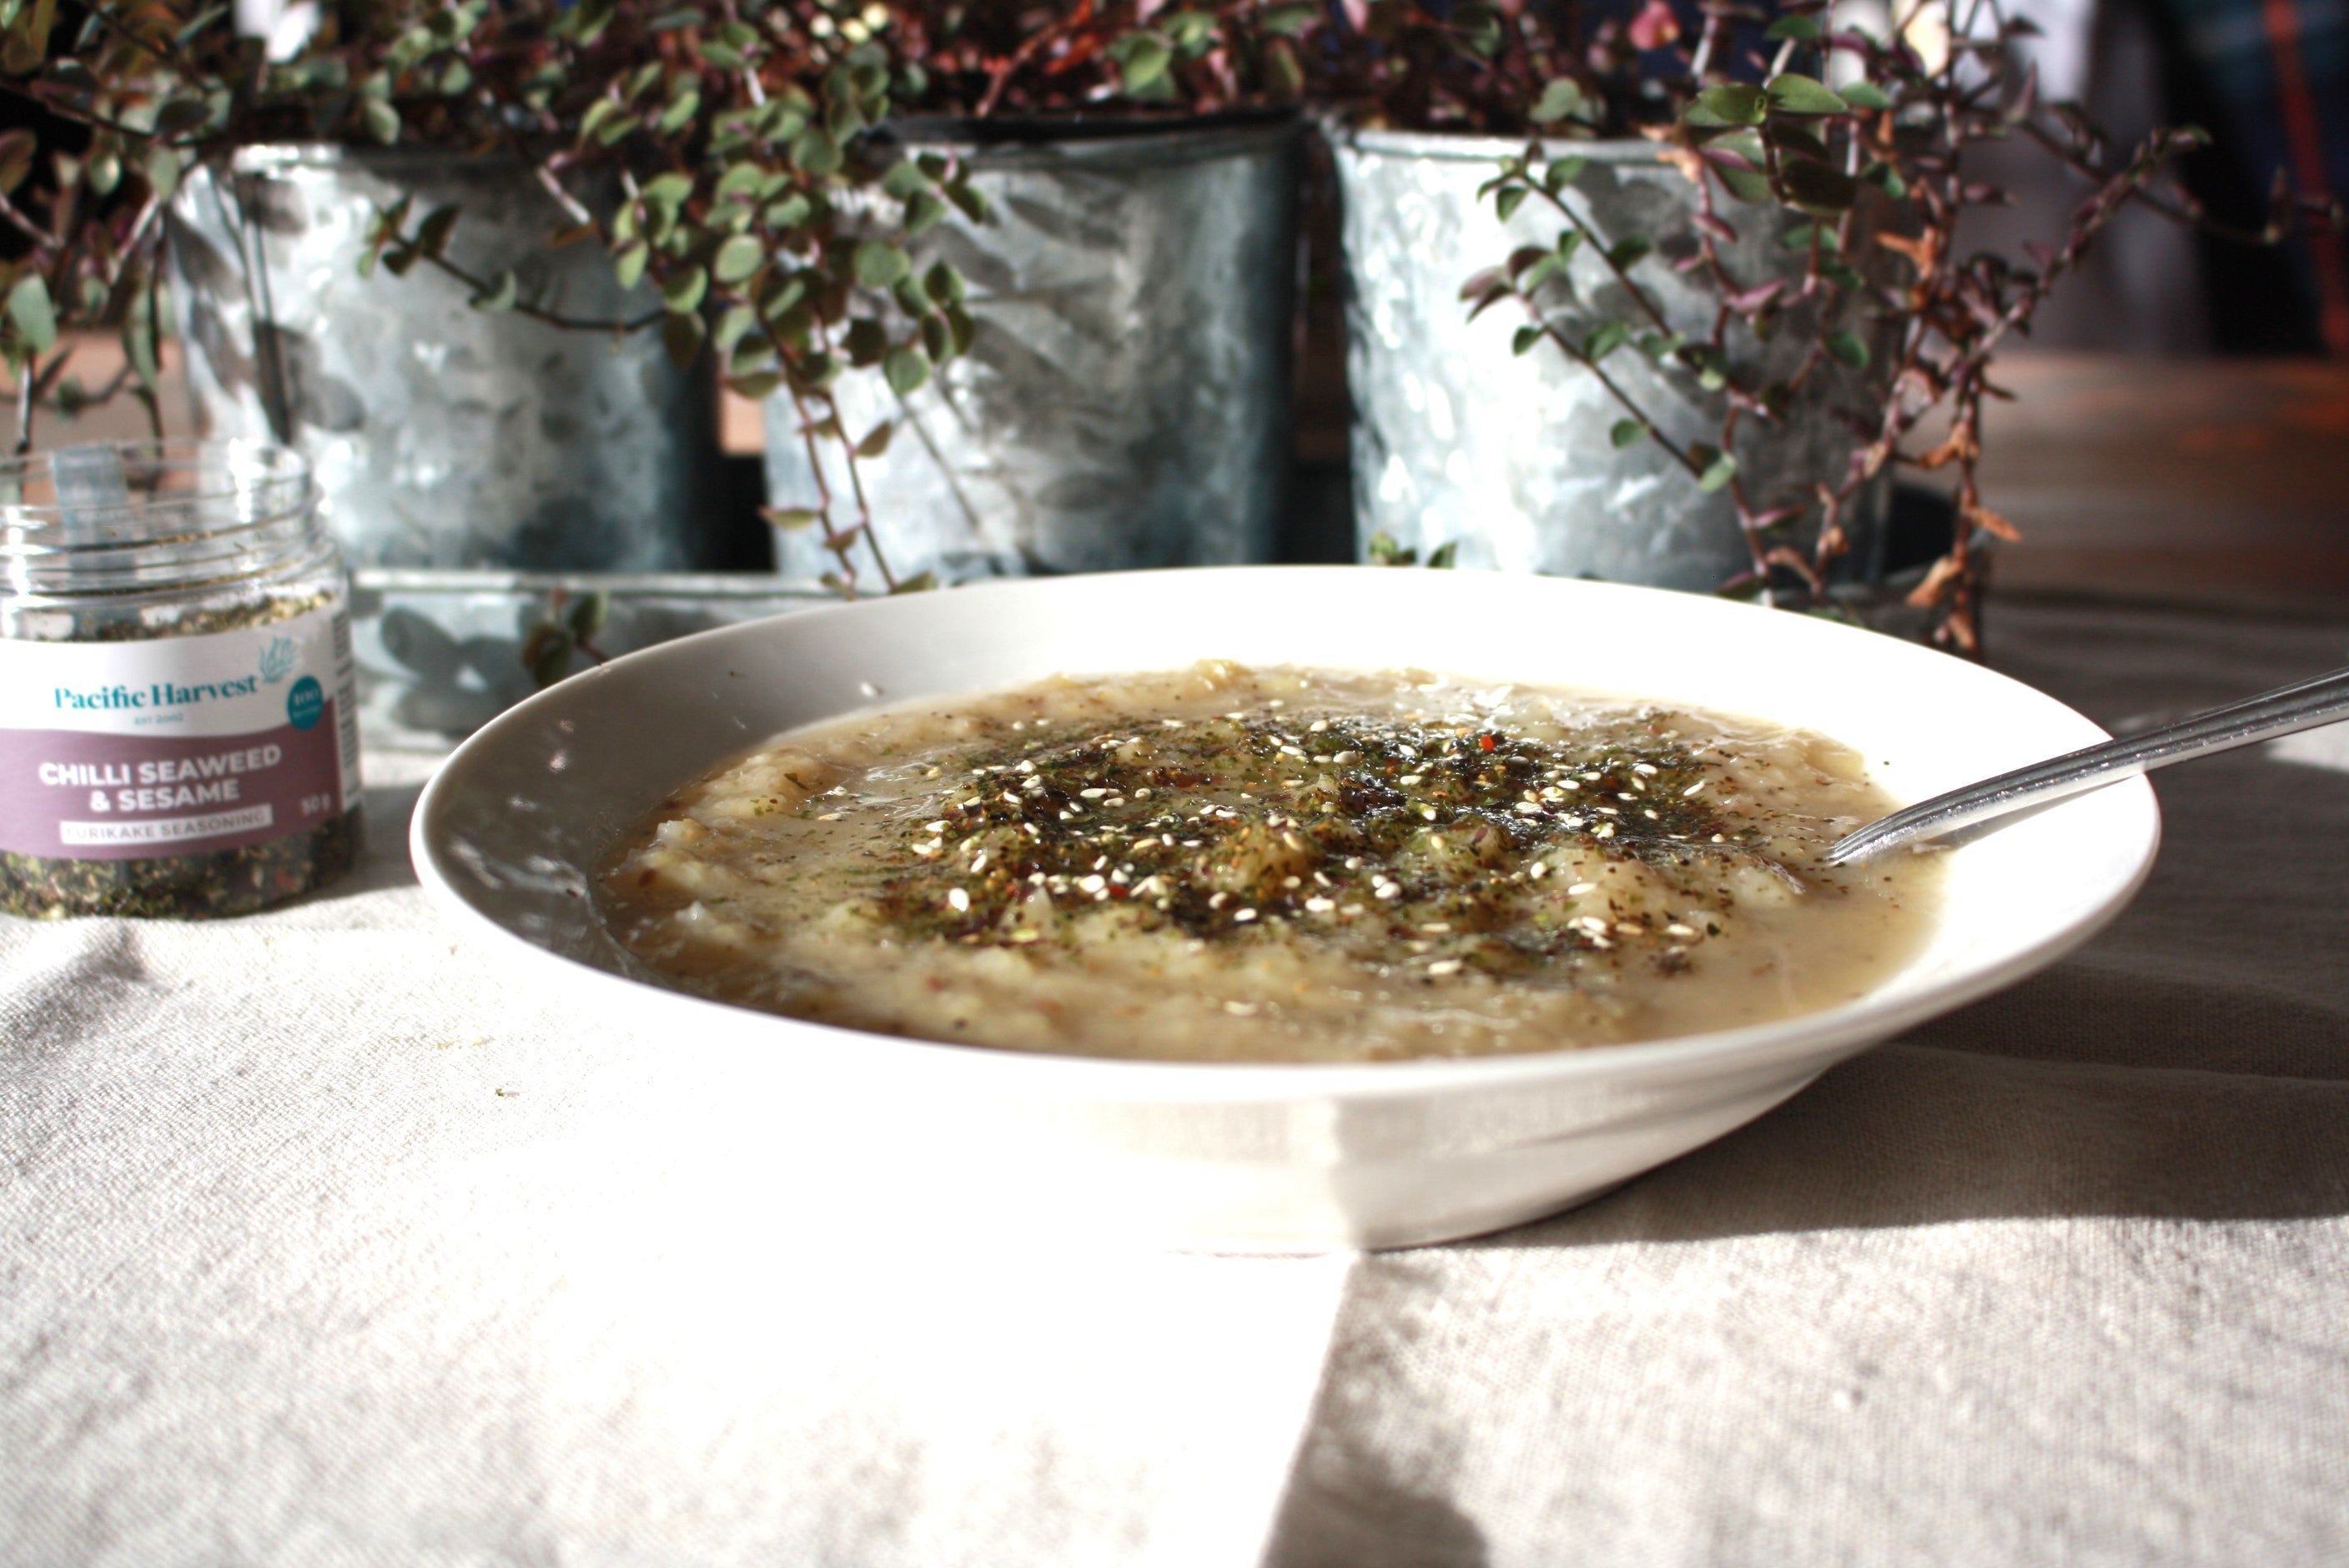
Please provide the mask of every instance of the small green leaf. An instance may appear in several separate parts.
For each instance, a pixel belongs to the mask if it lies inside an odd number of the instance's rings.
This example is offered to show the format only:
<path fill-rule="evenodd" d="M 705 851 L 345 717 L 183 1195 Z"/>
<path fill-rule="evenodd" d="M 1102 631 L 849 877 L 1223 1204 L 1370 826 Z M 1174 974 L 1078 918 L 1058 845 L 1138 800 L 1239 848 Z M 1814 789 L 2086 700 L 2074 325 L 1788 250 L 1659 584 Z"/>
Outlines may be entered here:
<path fill-rule="evenodd" d="M 947 325 L 955 350 L 957 355 L 968 353 L 976 337 L 977 326 L 975 320 L 962 304 L 958 303 L 946 306 L 943 314 Z"/>
<path fill-rule="evenodd" d="M 54 345 L 57 335 L 56 313 L 47 286 L 39 273 L 28 271 L 12 288 L 5 301 L 7 315 L 26 342 L 37 353 L 46 352 Z"/>
<path fill-rule="evenodd" d="M 1745 83 L 1726 83 L 1709 88 L 1697 95 L 1683 118 L 1690 125 L 1701 127 L 1758 126 L 1765 119 L 1770 101 L 1763 89 Z"/>
<path fill-rule="evenodd" d="M 623 288 L 634 289 L 643 277 L 650 256 L 649 247 L 641 241 L 634 241 L 623 245 L 614 253 L 615 275 Z"/>
<path fill-rule="evenodd" d="M 1826 165 L 1805 159 L 1788 160 L 1782 168 L 1781 180 L 1788 198 L 1794 205 L 1816 214 L 1835 214 L 1849 208 L 1857 197 L 1857 183 L 1854 178 Z"/>
<path fill-rule="evenodd" d="M 486 313 L 496 314 L 511 310 L 516 303 L 518 295 L 518 280 L 511 269 L 499 273 L 487 289 L 471 296 L 469 302 L 473 308 Z"/>
<path fill-rule="evenodd" d="M 1547 83 L 1528 117 L 1537 124 L 1550 124 L 1562 119 L 1588 118 L 1588 100 L 1581 85 L 1569 77 L 1555 77 Z"/>
<path fill-rule="evenodd" d="M 1897 201 L 1906 197 L 1909 189 L 1906 181 L 1899 170 L 1890 163 L 1878 162 L 1870 164 L 1863 172 L 1862 179 L 1881 188 L 1887 195 Z"/>
<path fill-rule="evenodd" d="M 1645 427 L 1636 418 L 1624 418 L 1614 423 L 1609 433 L 1611 445 L 1618 449 L 1629 448 L 1642 439 L 1645 434 Z"/>
<path fill-rule="evenodd" d="M 597 635 L 607 624 L 611 600 L 608 592 L 597 590 L 582 594 L 574 603 L 566 618 L 567 628 L 574 637 L 584 642 Z"/>
<path fill-rule="evenodd" d="M 657 129 L 664 133 L 673 133 L 691 122 L 699 110 L 702 98 L 698 89 L 688 88 L 670 100 L 654 122 Z"/>
<path fill-rule="evenodd" d="M 1822 36 L 1822 30 L 1816 17 L 1807 14 L 1780 16 L 1766 28 L 1764 36 L 1773 40 L 1816 41 Z"/>
<path fill-rule="evenodd" d="M 452 204 L 444 204 L 429 211 L 421 221 L 415 243 L 424 256 L 437 258 L 442 256 L 460 214 L 459 208 Z"/>
<path fill-rule="evenodd" d="M 1268 6 L 1258 15 L 1258 25 L 1268 31 L 1282 36 L 1295 37 L 1320 15 L 1320 7 L 1309 4 L 1282 4 Z"/>
<path fill-rule="evenodd" d="M 884 421 L 877 425 L 854 445 L 854 453 L 861 459 L 877 459 L 885 453 L 894 436 L 895 427 L 892 421 Z"/>
<path fill-rule="evenodd" d="M 704 268 L 694 266 L 673 274 L 662 282 L 662 293 L 665 308 L 674 315 L 685 315 L 698 309 L 708 291 L 709 276 Z"/>
<path fill-rule="evenodd" d="M 1112 49 L 1118 58 L 1123 90 L 1130 95 L 1144 91 L 1165 76 L 1172 63 L 1172 51 L 1164 42 L 1146 32 L 1129 35 L 1120 41 L 1123 47 Z"/>
<path fill-rule="evenodd" d="M 1798 73 L 1786 72 L 1771 78 L 1764 88 L 1770 108 L 1781 113 L 1802 115 L 1829 115 L 1846 112 L 1849 106 L 1847 100 L 1814 78 Z"/>
<path fill-rule="evenodd" d="M 360 105 L 359 115 L 362 127 L 374 140 L 385 146 L 398 142 L 401 128 L 399 113 L 388 103 L 379 99 L 368 98 Z"/>
<path fill-rule="evenodd" d="M 765 262 L 765 253 L 761 242 L 754 236 L 743 234 L 728 239 L 718 250 L 712 263 L 713 276 L 722 284 L 737 284 L 752 276 Z"/>
<path fill-rule="evenodd" d="M 1554 194 L 1579 179 L 1587 168 L 1588 160 L 1579 155 L 1553 160 L 1544 170 L 1543 180 L 1546 188 Z"/>
<path fill-rule="evenodd" d="M 1537 325 L 1529 325 L 1518 327 L 1512 336 L 1512 354 L 1520 357 L 1528 353 L 1542 341 L 1545 335 L 1544 329 Z"/>
<path fill-rule="evenodd" d="M 673 210 L 681 206 L 693 193 L 695 182 L 691 176 L 681 171 L 670 170 L 655 177 L 645 184 L 642 193 L 645 201 L 651 205 Z"/>
<path fill-rule="evenodd" d="M 910 237 L 922 233 L 944 219 L 949 210 L 947 201 L 933 191 L 924 191 L 916 193 L 905 205 L 905 232 Z"/>
<path fill-rule="evenodd" d="M 520 651 L 521 661 L 539 690 L 549 687 L 568 676 L 574 641 L 564 628 L 551 624 L 541 624 L 533 629 Z"/>
<path fill-rule="evenodd" d="M 690 368 L 701 349 L 707 329 L 699 315 L 688 314 L 669 314 L 663 317 L 661 325 L 662 342 L 672 362 L 681 369 Z"/>
<path fill-rule="evenodd" d="M 885 361 L 885 375 L 890 387 L 901 397 L 911 394 L 926 383 L 930 374 L 930 360 L 919 347 L 902 346 L 890 351 Z"/>
<path fill-rule="evenodd" d="M 789 531 L 794 531 L 806 528 L 822 521 L 823 512 L 813 508 L 781 508 L 769 507 L 761 509 L 761 515 L 771 526 Z"/>
<path fill-rule="evenodd" d="M 911 260 L 902 249 L 877 240 L 860 242 L 854 253 L 854 270 L 857 282 L 871 288 L 888 288 L 911 273 Z"/>
<path fill-rule="evenodd" d="M 1495 202 L 1497 214 L 1502 222 L 1506 222 L 1521 206 L 1530 193 L 1525 185 L 1512 183 L 1504 187 L 1495 196 Z"/>
<path fill-rule="evenodd" d="M 1633 329 L 1622 321 L 1612 321 L 1605 324 L 1589 335 L 1584 345 L 1584 353 L 1593 363 L 1600 361 L 1630 341 Z"/>
<path fill-rule="evenodd" d="M 926 570 L 912 576 L 900 580 L 890 592 L 894 594 L 903 594 L 932 591 L 938 587 L 938 581 L 934 572 Z"/>
<path fill-rule="evenodd" d="M 946 185 L 944 189 L 948 200 L 974 222 L 986 222 L 991 221 L 991 209 L 987 198 L 965 178 Z"/>
<path fill-rule="evenodd" d="M 1687 449 L 1689 457 L 1697 469 L 1699 487 L 1708 493 L 1716 492 L 1727 485 L 1738 469 L 1734 456 L 1704 443 L 1691 443 Z"/>
<path fill-rule="evenodd" d="M 822 126 L 811 126 L 792 142 L 791 158 L 793 165 L 803 172 L 820 178 L 836 173 L 843 166 L 843 157 L 839 142 Z"/>
<path fill-rule="evenodd" d="M 842 346 L 853 365 L 863 366 L 879 363 L 890 347 L 888 334 L 881 323 L 870 317 L 860 316 L 851 321 L 842 337 Z"/>
<path fill-rule="evenodd" d="M 948 263 L 942 261 L 932 264 L 923 276 L 923 288 L 929 299 L 938 305 L 958 303 L 964 298 L 964 284 L 959 273 Z"/>
<path fill-rule="evenodd" d="M 729 377 L 727 385 L 737 395 L 751 401 L 762 401 L 782 387 L 783 377 L 779 371 L 768 370 Z"/>
<path fill-rule="evenodd" d="M 1865 368 L 1871 360 L 1870 351 L 1865 339 L 1856 331 L 1846 329 L 1832 334 L 1826 340 L 1826 350 L 1837 360 L 1854 368 Z"/>
<path fill-rule="evenodd" d="M 31 170 L 38 146 L 36 139 L 30 129 L 16 129 L 0 135 L 0 194 L 13 193 L 23 182 Z"/>
<path fill-rule="evenodd" d="M 1847 84 L 1838 90 L 1848 107 L 1880 111 L 1890 107 L 1889 98 L 1876 85 L 1863 81 L 1856 81 Z"/>
<path fill-rule="evenodd" d="M 1619 271 L 1627 270 L 1652 253 L 1654 249 L 1653 242 L 1645 235 L 1630 235 L 1608 249 L 1606 253 L 1610 265 Z"/>
<path fill-rule="evenodd" d="M 1427 570 L 1450 570 L 1455 567 L 1458 550 L 1458 541 L 1448 541 L 1430 552 L 1425 563 Z"/>

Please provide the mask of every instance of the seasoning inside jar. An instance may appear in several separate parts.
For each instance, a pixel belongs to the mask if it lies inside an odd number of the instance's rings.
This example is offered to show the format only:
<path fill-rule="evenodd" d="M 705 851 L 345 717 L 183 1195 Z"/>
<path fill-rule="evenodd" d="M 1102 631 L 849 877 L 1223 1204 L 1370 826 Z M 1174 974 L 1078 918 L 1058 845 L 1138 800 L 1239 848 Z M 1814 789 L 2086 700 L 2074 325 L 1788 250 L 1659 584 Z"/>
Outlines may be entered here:
<path fill-rule="evenodd" d="M 282 447 L 241 442 L 106 444 L 72 448 L 0 463 L 0 911 L 44 918 L 94 914 L 195 918 L 246 913 L 318 886 L 351 865 L 360 840 L 360 786 L 347 574 L 320 518 L 307 463 Z"/>

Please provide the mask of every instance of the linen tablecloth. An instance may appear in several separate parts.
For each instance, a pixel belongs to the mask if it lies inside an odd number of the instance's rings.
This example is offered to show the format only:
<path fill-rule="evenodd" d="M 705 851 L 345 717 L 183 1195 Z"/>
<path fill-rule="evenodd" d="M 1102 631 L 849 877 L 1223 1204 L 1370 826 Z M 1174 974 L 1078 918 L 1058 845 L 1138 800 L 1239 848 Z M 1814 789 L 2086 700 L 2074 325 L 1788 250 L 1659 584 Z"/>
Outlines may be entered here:
<path fill-rule="evenodd" d="M 579 1002 L 512 985 L 429 912 L 406 867 L 402 823 L 425 763 L 373 756 L 368 861 L 332 891 L 260 918 L 206 925 L 0 922 L 0 1562 L 15 1564 L 1440 1564 L 1730 1562 L 2313 1563 L 2349 1550 L 2349 735 L 2331 730 L 2160 774 L 2168 841 L 2150 886 L 2114 929 L 2054 970 L 1847 1064 L 1765 1119 L 1577 1212 L 1470 1243 L 1372 1256 L 1234 1259 L 1005 1243 L 925 1225 L 839 1226 L 812 1193 L 685 1191 L 651 1129 L 641 1161 L 594 1160 L 657 1073 L 691 1073 L 690 1042 L 626 1042 Z M 2115 727 L 2137 726 L 2349 661 L 2349 624 L 2053 603 L 2002 603 L 1991 625 L 1998 664 Z"/>

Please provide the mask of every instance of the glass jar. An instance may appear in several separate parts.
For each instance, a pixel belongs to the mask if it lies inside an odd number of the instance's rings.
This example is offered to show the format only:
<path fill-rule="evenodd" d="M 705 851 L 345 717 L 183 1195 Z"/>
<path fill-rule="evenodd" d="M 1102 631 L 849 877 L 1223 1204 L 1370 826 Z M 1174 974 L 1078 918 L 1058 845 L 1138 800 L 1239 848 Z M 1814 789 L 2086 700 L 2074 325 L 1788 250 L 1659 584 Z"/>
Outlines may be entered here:
<path fill-rule="evenodd" d="M 70 448 L 0 463 L 0 910 L 37 917 L 109 914 L 193 918 L 245 913 L 311 889 L 350 867 L 360 841 L 360 789 L 347 580 L 303 458 L 281 447 L 236 441 L 104 444 Z"/>

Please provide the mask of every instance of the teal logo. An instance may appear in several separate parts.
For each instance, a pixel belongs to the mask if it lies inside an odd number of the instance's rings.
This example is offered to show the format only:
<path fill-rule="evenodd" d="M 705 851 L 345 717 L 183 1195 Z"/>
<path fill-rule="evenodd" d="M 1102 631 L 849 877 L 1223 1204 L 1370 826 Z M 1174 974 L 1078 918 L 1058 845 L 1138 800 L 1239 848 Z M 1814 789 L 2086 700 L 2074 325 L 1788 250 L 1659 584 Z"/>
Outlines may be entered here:
<path fill-rule="evenodd" d="M 295 683 L 288 692 L 286 706 L 287 718 L 295 728 L 305 731 L 314 727 L 323 717 L 325 702 L 322 686 L 316 677 L 305 676 Z"/>
<path fill-rule="evenodd" d="M 274 685 L 292 673 L 298 661 L 298 651 L 295 644 L 291 637 L 279 636 L 273 639 L 264 649 L 259 659 L 259 672 L 264 681 Z"/>

